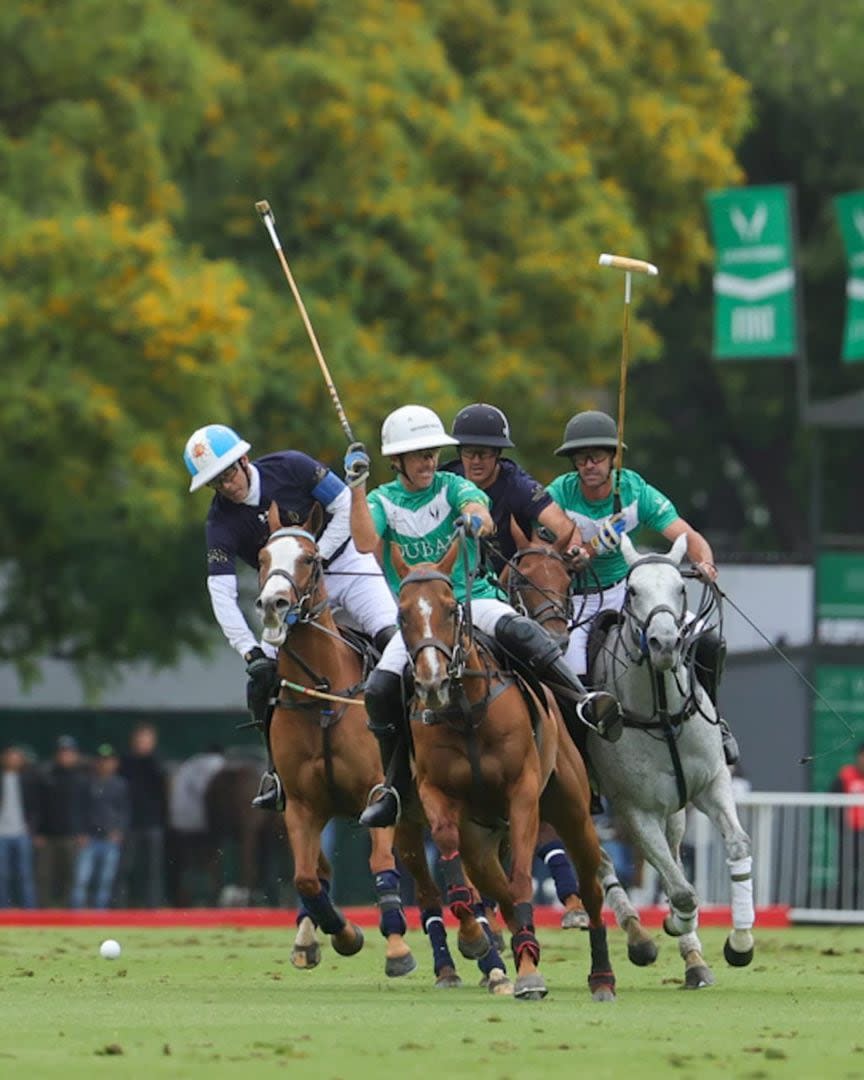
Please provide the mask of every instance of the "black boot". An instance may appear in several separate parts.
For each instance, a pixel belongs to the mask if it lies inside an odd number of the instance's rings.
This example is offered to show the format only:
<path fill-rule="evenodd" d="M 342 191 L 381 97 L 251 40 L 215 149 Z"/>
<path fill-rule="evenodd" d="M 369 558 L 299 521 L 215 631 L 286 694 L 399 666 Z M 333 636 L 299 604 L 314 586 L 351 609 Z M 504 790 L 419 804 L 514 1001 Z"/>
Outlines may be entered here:
<path fill-rule="evenodd" d="M 740 757 L 740 752 L 737 741 L 725 719 L 720 716 L 718 701 L 719 684 L 725 667 L 726 643 L 716 632 L 707 632 L 700 637 L 697 644 L 694 659 L 694 666 L 697 677 L 715 708 L 717 713 L 726 764 L 731 766 L 737 763 Z"/>
<path fill-rule="evenodd" d="M 614 696 L 604 691 L 588 691 L 561 655 L 560 649 L 544 629 L 525 615 L 504 615 L 495 625 L 495 637 L 510 655 L 525 665 L 552 689 L 558 699 L 557 690 L 562 689 L 571 693 L 561 696 L 566 705 L 559 700 L 566 717 L 574 712 L 581 723 L 601 737 L 613 743 L 619 739 L 623 731 L 623 720 L 619 703 Z"/>
<path fill-rule="evenodd" d="M 378 740 L 386 782 L 374 787 L 370 793 L 369 804 L 360 816 L 359 823 L 367 827 L 378 828 L 394 826 L 400 820 L 402 803 L 410 790 L 411 777 L 404 717 L 404 709 L 401 677 L 393 673 L 376 669 L 367 680 L 364 696 L 370 728 Z"/>
<path fill-rule="evenodd" d="M 253 808 L 281 813 L 285 808 L 284 791 L 274 765 L 270 749 L 270 728 L 278 687 L 278 679 L 276 662 L 262 655 L 255 663 L 257 668 L 254 675 L 250 674 L 247 684 L 247 702 L 254 725 L 260 733 L 267 757 L 267 768 L 261 777 L 257 793 L 250 803 Z"/>

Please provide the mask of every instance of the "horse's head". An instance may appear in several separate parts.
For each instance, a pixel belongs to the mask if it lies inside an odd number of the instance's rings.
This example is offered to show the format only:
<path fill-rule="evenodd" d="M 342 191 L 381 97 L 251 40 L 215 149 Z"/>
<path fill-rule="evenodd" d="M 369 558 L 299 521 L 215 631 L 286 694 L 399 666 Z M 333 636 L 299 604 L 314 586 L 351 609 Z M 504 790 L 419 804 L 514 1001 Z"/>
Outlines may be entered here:
<path fill-rule="evenodd" d="M 462 646 L 462 610 L 455 597 L 450 577 L 458 551 L 458 539 L 454 541 L 440 562 L 408 565 L 395 545 L 391 549 L 392 562 L 401 580 L 399 595 L 399 623 L 403 639 L 412 664 L 417 699 L 424 707 L 432 709 L 445 708 L 450 702 L 451 682 L 460 679 L 464 666 L 464 652 Z"/>
<path fill-rule="evenodd" d="M 562 648 L 566 647 L 573 610 L 571 587 L 572 573 L 563 556 L 550 540 L 541 533 L 534 533 L 529 540 L 514 521 L 511 529 L 517 548 L 504 577 L 509 599 L 514 608 L 538 622 Z"/>
<path fill-rule="evenodd" d="M 281 645 L 294 624 L 305 621 L 312 616 L 326 595 L 322 577 L 322 563 L 315 537 L 322 519 L 320 507 L 317 503 L 303 527 L 282 527 L 276 504 L 271 504 L 268 514 L 270 537 L 259 555 L 259 594 L 255 602 L 263 624 L 263 639 L 273 645 Z"/>
<path fill-rule="evenodd" d="M 657 671 L 668 671 L 677 666 L 680 660 L 687 612 L 687 595 L 679 566 L 687 545 L 686 535 L 679 536 L 665 555 L 640 555 L 628 537 L 623 535 L 620 548 L 629 568 L 626 579 L 626 593 L 623 611 L 633 642 Z"/>

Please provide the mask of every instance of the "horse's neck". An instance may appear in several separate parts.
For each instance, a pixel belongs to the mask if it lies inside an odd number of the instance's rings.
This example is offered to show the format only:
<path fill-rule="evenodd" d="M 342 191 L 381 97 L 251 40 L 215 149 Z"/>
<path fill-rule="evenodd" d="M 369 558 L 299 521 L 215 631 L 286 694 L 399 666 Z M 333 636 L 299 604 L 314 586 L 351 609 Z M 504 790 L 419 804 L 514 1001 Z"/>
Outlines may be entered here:
<path fill-rule="evenodd" d="M 335 672 L 343 671 L 347 665 L 353 664 L 359 672 L 361 664 L 355 652 L 342 638 L 329 605 L 319 612 L 313 620 L 297 624 L 287 638 L 279 653 L 279 670 L 284 674 L 287 669 L 296 672 L 303 669 L 297 658 L 317 674 L 331 676 Z M 316 605 L 327 596 L 316 589 L 312 604 Z"/>

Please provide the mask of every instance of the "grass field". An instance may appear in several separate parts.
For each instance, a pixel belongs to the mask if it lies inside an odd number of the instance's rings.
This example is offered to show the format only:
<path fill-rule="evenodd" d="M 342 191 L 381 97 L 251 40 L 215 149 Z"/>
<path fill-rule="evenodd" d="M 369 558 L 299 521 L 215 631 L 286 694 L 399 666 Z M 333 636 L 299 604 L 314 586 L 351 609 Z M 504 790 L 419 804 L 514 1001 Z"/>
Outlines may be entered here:
<path fill-rule="evenodd" d="M 248 930 L 15 929 L 0 930 L 0 1077 L 256 1077 L 279 1076 L 349 1080 L 420 1077 L 525 1078 L 606 1078 L 799 1077 L 864 1078 L 864 928 L 764 930 L 757 937 L 757 955 L 750 969 L 728 969 L 721 958 L 724 931 L 704 930 L 705 957 L 714 967 L 717 985 L 697 992 L 680 991 L 682 964 L 672 939 L 662 940 L 660 958 L 654 967 L 640 970 L 627 963 L 622 934 L 610 932 L 619 990 L 617 1003 L 592 1003 L 586 987 L 588 936 L 577 931 L 542 931 L 543 969 L 551 994 L 541 1003 L 517 1003 L 511 998 L 493 998 L 478 987 L 476 969 L 460 960 L 463 989 L 434 990 L 425 937 L 411 935 L 419 970 L 395 982 L 383 976 L 383 941 L 369 932 L 365 950 L 352 959 L 339 958 L 328 947 L 318 970 L 298 973 L 289 963 L 291 932 Z M 116 961 L 101 960 L 97 946 L 108 935 L 120 939 L 124 954 Z"/>

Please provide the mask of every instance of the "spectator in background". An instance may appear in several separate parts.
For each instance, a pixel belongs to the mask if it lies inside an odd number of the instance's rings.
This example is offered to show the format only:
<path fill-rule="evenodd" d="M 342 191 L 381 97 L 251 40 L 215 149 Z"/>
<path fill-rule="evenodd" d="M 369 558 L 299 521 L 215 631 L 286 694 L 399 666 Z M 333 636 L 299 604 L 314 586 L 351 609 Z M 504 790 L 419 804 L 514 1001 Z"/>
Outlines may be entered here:
<path fill-rule="evenodd" d="M 119 772 L 128 784 L 131 803 L 131 821 L 124 852 L 124 895 L 130 905 L 154 908 L 164 905 L 165 849 L 165 831 L 167 820 L 167 783 L 165 770 L 156 754 L 159 733 L 153 723 L 141 722 L 131 731 L 129 751 L 122 759 Z"/>
<path fill-rule="evenodd" d="M 838 896 L 840 907 L 857 909 L 864 901 L 864 805 L 843 807 L 839 821 L 838 868 Z M 831 792 L 864 797 L 864 741 L 857 747 L 855 760 L 841 767 L 832 783 Z"/>
<path fill-rule="evenodd" d="M 170 830 L 168 872 L 170 902 L 176 906 L 188 906 L 193 898 L 193 890 L 190 886 L 190 878 L 206 879 L 210 903 L 215 903 L 218 892 L 216 880 L 218 859 L 209 829 L 205 797 L 210 780 L 225 766 L 224 748 L 214 744 L 205 751 L 194 755 L 182 762 L 172 775 L 169 799 L 169 814 Z"/>
<path fill-rule="evenodd" d="M 42 905 L 48 907 L 65 907 L 69 901 L 73 880 L 77 851 L 86 841 L 85 810 L 87 795 L 87 779 L 82 767 L 76 738 L 65 734 L 58 739 L 54 756 L 44 775 L 40 791 L 39 821 L 34 841 L 37 851 L 36 865 L 39 897 Z"/>
<path fill-rule="evenodd" d="M 38 782 L 32 770 L 26 768 L 25 755 L 19 747 L 9 745 L 0 756 L 0 909 L 15 905 L 24 908 L 35 908 L 36 894 L 34 878 L 32 832 L 36 824 L 38 812 Z"/>
<path fill-rule="evenodd" d="M 103 910 L 109 906 L 121 855 L 123 840 L 130 822 L 130 800 L 128 784 L 118 773 L 119 760 L 112 746 L 104 743 L 98 750 L 92 774 L 87 785 L 85 809 L 86 840 L 78 852 L 71 902 L 73 908 L 91 907 Z"/>

